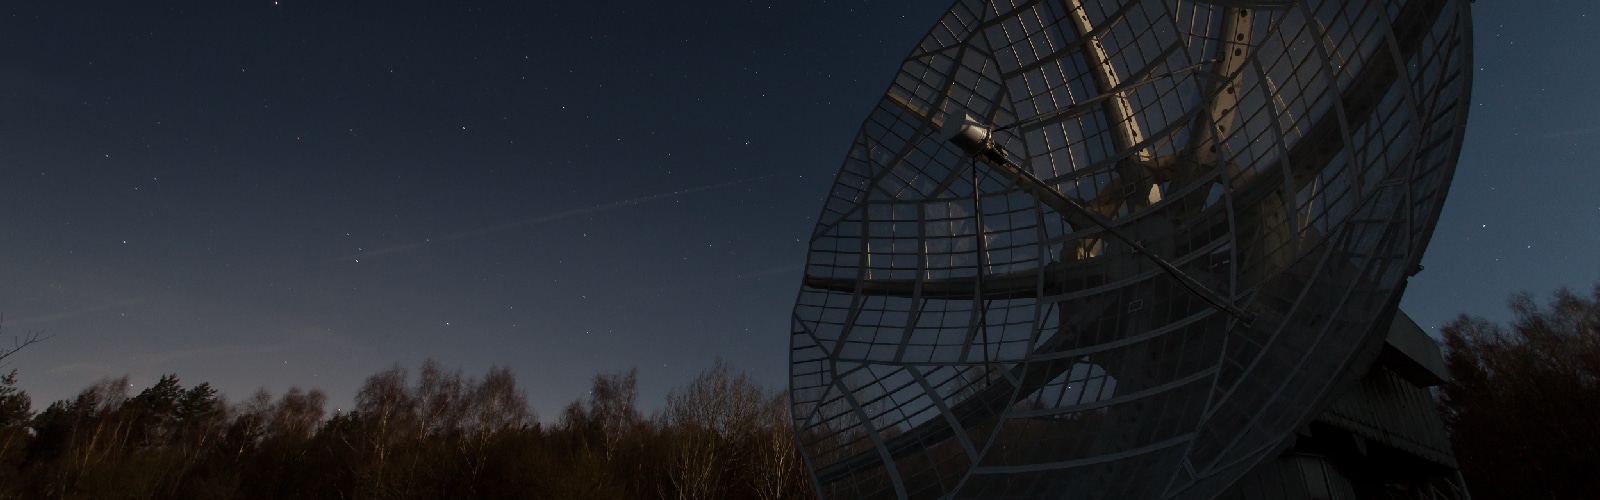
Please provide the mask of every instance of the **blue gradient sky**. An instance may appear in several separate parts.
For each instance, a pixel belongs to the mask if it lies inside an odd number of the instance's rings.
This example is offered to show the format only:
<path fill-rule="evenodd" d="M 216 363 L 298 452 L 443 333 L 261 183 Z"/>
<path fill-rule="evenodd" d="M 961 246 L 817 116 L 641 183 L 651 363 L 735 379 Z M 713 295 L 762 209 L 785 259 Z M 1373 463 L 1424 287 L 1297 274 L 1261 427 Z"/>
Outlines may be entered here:
<path fill-rule="evenodd" d="M 647 408 L 721 355 L 775 387 L 786 383 L 788 322 L 811 224 L 849 141 L 902 58 L 947 4 L 940 2 L 613 2 L 602 5 L 537 5 L 533 2 L 319 2 L 291 0 L 137 2 L 11 2 L 0 9 L 0 297 L 6 336 L 40 330 L 56 336 L 8 360 L 39 405 L 70 396 L 99 378 L 127 374 L 138 389 L 171 372 L 187 383 L 210 382 L 238 400 L 261 386 L 277 394 L 293 385 L 324 389 L 336 405 L 347 405 L 365 376 L 397 363 L 414 367 L 428 357 L 479 375 L 491 365 L 511 366 L 546 419 L 584 392 L 593 373 L 638 367 Z M 1594 2 L 1486 3 L 1475 4 L 1477 71 L 1468 140 L 1440 227 L 1402 306 L 1421 324 L 1434 327 L 1465 311 L 1505 320 L 1505 297 L 1518 289 L 1543 295 L 1562 285 L 1586 289 L 1600 277 L 1600 57 L 1599 7 Z"/>

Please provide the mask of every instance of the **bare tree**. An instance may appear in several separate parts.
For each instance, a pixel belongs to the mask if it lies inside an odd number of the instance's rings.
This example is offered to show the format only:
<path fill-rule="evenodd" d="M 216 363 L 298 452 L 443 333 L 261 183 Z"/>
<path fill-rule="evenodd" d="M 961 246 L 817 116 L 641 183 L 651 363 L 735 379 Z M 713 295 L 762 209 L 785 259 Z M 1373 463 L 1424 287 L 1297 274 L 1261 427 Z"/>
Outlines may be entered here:
<path fill-rule="evenodd" d="M 415 397 L 418 413 L 418 436 L 436 436 L 449 435 L 460 431 L 460 423 L 467 400 L 468 389 L 459 370 L 444 370 L 436 360 L 427 359 L 419 371 Z"/>
<path fill-rule="evenodd" d="M 762 410 L 762 419 L 767 427 L 762 431 L 761 440 L 751 463 L 756 467 L 746 477 L 759 500 L 775 500 L 795 498 L 804 498 L 809 491 L 809 482 L 793 432 L 790 397 L 785 390 L 768 398 Z"/>
<path fill-rule="evenodd" d="M 407 385 L 408 374 L 405 368 L 397 364 L 390 369 L 369 377 L 358 393 L 356 399 L 356 412 L 361 415 L 363 446 L 371 461 L 361 466 L 367 469 L 365 474 L 360 474 L 373 495 L 382 496 L 394 494 L 396 485 L 388 479 L 394 472 L 397 449 L 410 438 L 408 431 L 417 428 L 414 424 L 418 405 Z"/>
<path fill-rule="evenodd" d="M 128 398 L 128 377 L 124 376 L 116 379 L 107 378 L 82 391 L 72 401 L 59 401 L 46 410 L 47 416 L 42 419 L 41 427 L 60 426 L 65 433 L 62 449 L 67 456 L 70 467 L 64 476 L 59 479 L 69 484 L 86 474 L 128 444 L 129 431 L 132 426 L 127 412 L 119 411 Z"/>
<path fill-rule="evenodd" d="M 1557 291 L 1548 308 L 1540 308 L 1527 293 L 1514 296 L 1510 305 L 1516 317 L 1509 329 L 1485 320 L 1464 315 L 1442 328 L 1447 350 L 1446 362 L 1452 379 L 1441 391 L 1441 404 L 1463 476 L 1475 498 L 1600 498 L 1600 420 L 1595 416 L 1600 415 L 1600 284 L 1589 299 L 1565 289 Z"/>
<path fill-rule="evenodd" d="M 463 407 L 466 418 L 467 434 L 461 442 L 469 471 L 470 484 L 474 484 L 487 464 L 489 446 L 494 439 L 503 436 L 505 432 L 523 428 L 538 420 L 528 405 L 525 394 L 517 388 L 514 374 L 506 367 L 491 367 L 481 384 L 474 384 L 469 382 L 467 386 L 467 404 Z"/>
<path fill-rule="evenodd" d="M 578 496 L 598 498 L 615 497 L 643 480 L 636 470 L 629 470 L 618 460 L 624 449 L 640 428 L 642 419 L 637 407 L 637 368 L 628 371 L 596 375 L 588 396 L 569 405 L 562 412 L 559 425 L 563 433 L 571 439 L 569 460 L 583 465 L 573 467 L 575 474 L 561 478 L 563 483 L 572 489 L 557 496 Z"/>
<path fill-rule="evenodd" d="M 267 435 L 271 438 L 295 442 L 302 442 L 310 440 L 321 422 L 325 413 L 324 407 L 327 399 L 322 391 L 315 389 L 304 391 L 299 387 L 291 387 L 272 408 L 271 415 L 267 423 Z"/>
<path fill-rule="evenodd" d="M 588 402 L 588 417 L 600 427 L 604 457 L 608 463 L 614 460 L 620 443 L 626 435 L 641 419 L 640 414 L 637 409 L 637 367 L 628 371 L 608 374 L 596 374 Z"/>
<path fill-rule="evenodd" d="M 467 392 L 468 402 L 465 413 L 469 427 L 477 433 L 486 434 L 519 428 L 529 425 L 537 420 L 535 412 L 528 406 L 526 395 L 517 387 L 515 377 L 509 369 L 504 367 L 491 367 L 482 382 L 470 385 Z"/>
<path fill-rule="evenodd" d="M 700 374 L 685 387 L 670 391 L 667 397 L 666 420 L 676 435 L 673 441 L 674 450 L 669 467 L 669 477 L 679 499 L 723 498 L 735 468 L 747 459 L 747 450 L 763 426 L 763 409 L 767 398 L 764 390 L 743 371 L 738 371 L 719 357 L 710 369 Z"/>
<path fill-rule="evenodd" d="M 31 345 L 45 341 L 54 336 L 52 335 L 45 335 L 44 332 L 35 331 L 19 336 L 13 336 L 11 347 L 0 347 L 0 366 L 5 366 L 4 360 L 25 348 Z M 0 331 L 3 331 L 4 316 L 0 314 Z"/>

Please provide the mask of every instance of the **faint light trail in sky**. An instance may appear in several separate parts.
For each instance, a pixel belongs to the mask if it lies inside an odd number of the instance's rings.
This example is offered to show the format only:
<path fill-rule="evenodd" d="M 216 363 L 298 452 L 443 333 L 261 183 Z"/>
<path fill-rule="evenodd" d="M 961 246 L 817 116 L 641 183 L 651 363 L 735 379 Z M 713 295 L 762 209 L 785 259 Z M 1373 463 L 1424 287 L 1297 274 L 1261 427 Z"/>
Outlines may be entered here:
<path fill-rule="evenodd" d="M 341 262 L 403 253 L 436 243 L 472 238 L 525 227 L 642 204 L 670 199 L 697 193 L 773 178 L 776 174 L 700 186 L 559 212 L 516 221 L 452 234 L 422 241 L 390 246 L 340 257 Z"/>

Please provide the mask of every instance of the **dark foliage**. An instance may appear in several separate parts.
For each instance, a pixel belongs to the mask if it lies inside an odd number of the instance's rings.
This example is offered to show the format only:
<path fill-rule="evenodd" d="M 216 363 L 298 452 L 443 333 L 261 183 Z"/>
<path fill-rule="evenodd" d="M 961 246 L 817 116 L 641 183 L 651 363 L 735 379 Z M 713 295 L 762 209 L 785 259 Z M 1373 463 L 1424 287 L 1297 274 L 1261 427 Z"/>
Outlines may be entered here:
<path fill-rule="evenodd" d="M 1511 498 L 1600 498 L 1600 284 L 1588 299 L 1565 289 L 1558 291 L 1547 307 L 1541 308 L 1526 294 L 1515 295 L 1510 303 L 1516 318 L 1508 330 L 1480 318 L 1463 315 L 1444 327 L 1448 369 L 1453 380 L 1443 388 L 1440 399 L 1460 468 L 1475 499 Z"/>
<path fill-rule="evenodd" d="M 263 391 L 232 405 L 203 383 L 185 389 L 173 374 L 129 398 L 127 378 L 105 380 L 34 415 L 28 396 L 15 386 L 15 372 L 0 378 L 0 498 L 176 498 L 180 499 L 327 498 L 731 498 L 770 499 L 814 497 L 790 433 L 786 398 L 756 385 L 721 362 L 685 388 L 676 391 L 667 414 L 647 419 L 637 411 L 637 371 L 597 375 L 590 396 L 569 405 L 555 426 L 541 425 L 509 370 L 495 367 L 478 380 L 429 361 L 414 373 L 399 365 L 370 377 L 360 390 L 353 411 L 327 416 L 323 392 L 293 388 L 277 398 Z"/>

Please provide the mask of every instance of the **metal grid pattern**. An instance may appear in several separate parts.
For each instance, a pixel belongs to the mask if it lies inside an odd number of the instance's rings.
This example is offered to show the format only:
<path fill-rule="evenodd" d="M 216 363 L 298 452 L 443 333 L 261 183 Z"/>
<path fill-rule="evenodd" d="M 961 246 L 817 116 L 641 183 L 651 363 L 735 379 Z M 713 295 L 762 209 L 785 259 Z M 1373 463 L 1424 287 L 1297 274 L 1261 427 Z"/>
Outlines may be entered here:
<path fill-rule="evenodd" d="M 908 56 L 847 153 L 814 232 L 792 323 L 791 384 L 798 438 L 822 496 L 849 498 L 1211 497 L 1245 473 L 1322 407 L 1333 387 L 1363 372 L 1381 338 L 1374 323 L 1393 308 L 1433 229 L 1460 147 L 1470 85 L 1469 6 L 1457 0 L 989 0 L 959 0 Z M 963 146 L 949 137 L 965 122 L 984 134 L 981 145 Z"/>

